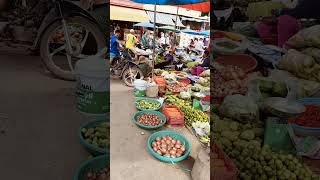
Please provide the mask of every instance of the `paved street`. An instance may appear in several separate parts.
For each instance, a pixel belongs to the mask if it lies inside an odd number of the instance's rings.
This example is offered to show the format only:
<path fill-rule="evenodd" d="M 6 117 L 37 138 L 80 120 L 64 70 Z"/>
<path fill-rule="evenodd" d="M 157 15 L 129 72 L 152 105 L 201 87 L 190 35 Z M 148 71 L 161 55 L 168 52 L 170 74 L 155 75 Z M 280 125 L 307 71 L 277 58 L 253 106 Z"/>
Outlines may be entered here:
<path fill-rule="evenodd" d="M 52 78 L 50 74 L 45 72 L 41 64 L 40 58 L 36 56 L 29 56 L 20 51 L 18 56 L 16 51 L 0 51 L 0 102 L 0 130 L 4 131 L 0 136 L 1 147 L 0 150 L 0 159 L 1 179 L 12 180 L 32 179 L 33 180 L 71 180 L 74 172 L 78 165 L 87 158 L 87 154 L 78 142 L 77 131 L 80 125 L 87 121 L 75 110 L 74 82 L 68 82 Z M 8 115 L 8 119 L 4 118 Z"/>
<path fill-rule="evenodd" d="M 123 180 L 127 179 L 134 180 L 167 180 L 171 179 L 180 180 L 191 180 L 190 173 L 176 168 L 183 168 L 191 170 L 193 165 L 194 159 L 199 151 L 200 145 L 194 136 L 190 134 L 190 132 L 184 128 L 170 128 L 172 130 L 178 131 L 188 139 L 192 146 L 191 157 L 184 161 L 175 165 L 160 162 L 151 156 L 147 151 L 146 144 L 147 139 L 152 132 L 152 131 L 143 130 L 137 127 L 131 121 L 132 116 L 135 114 L 136 110 L 134 104 L 134 97 L 132 88 L 128 88 L 120 80 L 111 80 L 111 148 L 111 180 Z M 169 128 L 162 128 L 162 130 L 169 129 Z M 141 135 L 141 131 L 146 134 Z"/>

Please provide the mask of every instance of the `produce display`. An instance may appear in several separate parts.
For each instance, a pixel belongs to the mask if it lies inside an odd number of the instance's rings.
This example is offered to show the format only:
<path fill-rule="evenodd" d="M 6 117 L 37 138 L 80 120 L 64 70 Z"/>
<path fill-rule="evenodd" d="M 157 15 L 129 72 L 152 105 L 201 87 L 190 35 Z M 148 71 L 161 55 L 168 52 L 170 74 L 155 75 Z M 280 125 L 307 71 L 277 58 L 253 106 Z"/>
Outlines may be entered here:
<path fill-rule="evenodd" d="M 261 147 L 248 146 L 244 147 L 241 147 L 233 150 L 234 153 L 229 153 L 232 158 L 235 159 L 235 162 L 240 171 L 240 175 L 239 178 L 244 180 L 249 179 L 269 180 L 282 179 L 288 179 L 307 180 L 305 179 L 319 180 L 319 176 L 315 175 L 311 170 L 298 159 L 290 154 L 283 154 L 272 152 L 270 148 L 266 146 L 262 148 Z"/>
<path fill-rule="evenodd" d="M 286 84 L 282 82 L 279 82 L 267 79 L 257 79 L 253 82 L 258 86 L 260 91 L 263 98 L 270 97 L 286 97 L 288 92 Z"/>
<path fill-rule="evenodd" d="M 228 95 L 237 94 L 245 94 L 247 90 L 247 83 L 248 79 L 246 74 L 243 71 L 243 70 L 235 66 L 226 66 L 226 67 L 219 70 L 215 70 L 213 73 L 212 85 L 211 92 L 213 95 L 213 97 L 224 97 Z"/>
<path fill-rule="evenodd" d="M 168 136 L 164 136 L 166 137 L 157 137 L 152 143 L 152 147 L 154 151 L 155 152 L 160 155 L 165 157 L 172 158 L 177 158 L 183 156 L 186 150 L 186 148 L 184 144 L 180 141 L 175 139 L 175 138 Z"/>
<path fill-rule="evenodd" d="M 208 115 L 201 111 L 193 108 L 190 102 L 177 98 L 179 97 L 173 96 L 168 96 L 166 100 L 169 104 L 177 105 L 184 114 L 185 118 L 185 122 L 187 126 L 192 126 L 192 123 L 195 122 L 199 121 L 202 122 L 210 122 L 210 119 Z"/>
<path fill-rule="evenodd" d="M 109 134 L 110 128 L 108 123 L 107 122 L 103 122 L 101 123 L 95 127 L 88 128 L 84 128 L 81 130 L 83 137 L 84 138 L 86 142 L 94 146 L 105 149 L 109 147 Z"/>
<path fill-rule="evenodd" d="M 162 119 L 157 116 L 156 114 L 145 113 L 137 117 L 137 122 L 143 125 L 148 126 L 157 126 L 162 123 Z"/>
<path fill-rule="evenodd" d="M 214 124 L 212 128 L 214 138 L 218 141 L 216 143 L 221 146 L 226 153 L 231 153 L 235 154 L 235 152 L 231 152 L 235 149 L 239 147 L 244 147 L 250 145 L 252 145 L 256 147 L 261 147 L 264 133 L 264 123 L 260 121 L 248 123 L 240 123 L 237 121 L 228 118 L 220 119 L 216 117 Z"/>
<path fill-rule="evenodd" d="M 86 175 L 86 179 L 84 180 L 109 180 L 110 178 L 110 168 L 108 167 L 107 169 L 107 167 L 97 172 L 95 171 L 89 171 Z"/>
<path fill-rule="evenodd" d="M 185 91 L 188 89 L 184 86 L 182 86 L 178 84 L 171 84 L 167 86 L 167 89 L 172 92 L 176 93 L 184 91 Z"/>
<path fill-rule="evenodd" d="M 139 100 L 137 103 L 137 107 L 141 109 L 152 110 L 154 110 L 160 108 L 161 106 L 159 103 L 146 101 L 147 100 Z"/>
<path fill-rule="evenodd" d="M 222 147 L 229 157 L 233 159 L 240 172 L 239 178 L 244 180 L 249 179 L 269 180 L 270 179 L 313 179 L 318 180 L 319 176 L 314 175 L 310 169 L 304 165 L 301 161 L 289 154 L 284 154 L 272 152 L 270 148 L 266 146 L 262 147 L 262 140 L 264 132 L 264 123 L 260 121 L 258 122 L 244 124 L 230 119 L 216 119 L 213 128 L 213 135 L 216 139 L 216 143 Z"/>
<path fill-rule="evenodd" d="M 308 80 L 310 80 L 320 82 L 320 66 L 315 60 L 313 57 L 306 55 L 294 49 L 290 49 L 283 57 L 280 61 L 277 66 L 281 69 L 285 70 L 292 73 L 298 77 Z"/>
<path fill-rule="evenodd" d="M 301 126 L 315 128 L 320 128 L 320 107 L 318 106 L 312 105 L 308 105 L 306 106 L 306 110 L 303 114 L 296 118 L 292 118 L 288 120 L 290 124 L 291 123 L 294 123 Z"/>

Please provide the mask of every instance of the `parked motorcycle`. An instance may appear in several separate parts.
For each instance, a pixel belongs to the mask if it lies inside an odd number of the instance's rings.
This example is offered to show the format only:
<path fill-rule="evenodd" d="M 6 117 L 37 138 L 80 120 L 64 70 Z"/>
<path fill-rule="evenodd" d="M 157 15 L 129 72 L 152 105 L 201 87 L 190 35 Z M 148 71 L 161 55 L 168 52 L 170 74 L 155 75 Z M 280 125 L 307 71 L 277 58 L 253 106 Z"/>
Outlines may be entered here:
<path fill-rule="evenodd" d="M 101 49 L 106 46 L 106 41 L 100 25 L 96 20 L 88 11 L 84 10 L 72 2 L 67 0 L 7 0 L 9 3 L 5 9 L 0 12 L 0 47 L 5 47 L 22 48 L 32 50 L 39 50 L 41 58 L 47 69 L 59 78 L 67 80 L 75 80 L 74 67 L 77 60 L 96 54 Z"/>
<path fill-rule="evenodd" d="M 113 59 L 113 61 L 111 65 L 111 76 L 116 76 L 120 78 L 122 78 L 123 82 L 128 86 L 131 87 L 134 85 L 134 81 L 137 79 L 142 79 L 146 76 L 148 75 L 149 69 L 149 65 L 147 64 L 137 64 L 135 60 L 134 54 L 127 49 L 124 50 L 120 52 L 120 57 L 118 58 Z M 142 69 L 147 69 L 148 70 L 144 70 Z"/>

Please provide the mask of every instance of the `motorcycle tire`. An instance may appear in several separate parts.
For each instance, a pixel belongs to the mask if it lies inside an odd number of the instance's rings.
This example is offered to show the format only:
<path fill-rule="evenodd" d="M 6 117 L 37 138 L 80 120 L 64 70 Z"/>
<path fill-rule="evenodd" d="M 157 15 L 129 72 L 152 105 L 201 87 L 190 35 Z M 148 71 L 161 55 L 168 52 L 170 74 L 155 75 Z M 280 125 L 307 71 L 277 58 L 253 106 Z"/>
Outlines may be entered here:
<path fill-rule="evenodd" d="M 49 50 L 48 43 L 53 31 L 62 26 L 62 22 L 60 21 L 56 21 L 48 27 L 46 31 L 43 33 L 40 44 L 40 52 L 41 58 L 45 65 L 48 70 L 54 75 L 58 78 L 65 80 L 74 81 L 75 79 L 75 75 L 71 70 L 69 71 L 64 70 L 57 66 L 53 60 L 49 58 Z M 95 40 L 92 38 L 88 38 L 87 43 L 92 43 L 89 41 L 96 41 L 97 47 L 97 52 L 106 46 L 106 42 L 103 34 L 100 29 L 95 23 L 88 19 L 80 16 L 73 16 L 75 17 L 70 17 L 66 19 L 67 23 L 78 23 L 82 25 L 88 29 L 91 33 L 95 39 Z"/>
<path fill-rule="evenodd" d="M 131 87 L 135 86 L 134 85 L 133 83 L 135 79 L 131 80 L 133 81 L 128 81 L 126 77 L 130 74 L 130 70 L 128 67 L 127 70 L 126 68 L 122 74 L 122 79 L 126 86 Z M 131 71 L 137 71 L 137 76 L 138 74 L 140 78 L 137 79 L 142 79 L 144 78 L 143 73 L 138 67 L 134 66 L 135 67 L 131 67 Z"/>

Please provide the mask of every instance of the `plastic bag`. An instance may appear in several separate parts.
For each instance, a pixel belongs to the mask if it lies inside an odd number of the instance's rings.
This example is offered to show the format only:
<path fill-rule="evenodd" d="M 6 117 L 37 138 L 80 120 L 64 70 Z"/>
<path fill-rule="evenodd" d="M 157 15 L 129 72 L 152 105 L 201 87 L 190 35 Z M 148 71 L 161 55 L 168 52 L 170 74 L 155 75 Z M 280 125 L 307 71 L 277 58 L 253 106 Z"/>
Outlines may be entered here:
<path fill-rule="evenodd" d="M 320 92 L 320 83 L 313 81 L 306 80 L 304 79 L 300 79 L 296 77 L 292 74 L 286 71 L 280 70 L 271 70 L 270 73 L 270 77 L 273 79 L 284 82 L 288 80 L 296 80 L 297 82 L 296 91 L 297 89 L 297 97 L 300 98 L 308 97 L 312 96 L 318 92 L 319 90 Z"/>
<path fill-rule="evenodd" d="M 277 65 L 278 68 L 288 71 L 292 73 L 298 77 L 301 78 L 309 80 L 318 81 L 320 82 L 320 75 L 319 71 L 320 69 L 320 65 L 316 63 L 313 57 L 304 54 L 300 52 L 293 49 L 290 49 L 283 57 L 279 62 Z"/>
<path fill-rule="evenodd" d="M 230 95 L 225 98 L 220 107 L 219 110 L 222 116 L 226 117 L 243 122 L 257 121 L 259 118 L 259 109 L 258 105 L 253 98 L 237 94 L 235 95 Z"/>
<path fill-rule="evenodd" d="M 320 25 L 316 25 L 302 30 L 288 40 L 287 44 L 295 48 L 312 47 L 316 47 L 320 48 Z"/>
<path fill-rule="evenodd" d="M 197 157 L 193 166 L 193 168 L 191 174 L 193 180 L 206 180 L 210 179 L 210 158 L 208 150 L 201 149 Z"/>
<path fill-rule="evenodd" d="M 304 156 L 308 157 L 312 159 L 320 159 L 320 140 L 314 137 L 298 137 L 295 135 L 293 130 L 291 126 L 289 126 L 288 129 L 289 134 L 296 148 L 297 154 L 297 155 Z"/>
<path fill-rule="evenodd" d="M 315 59 L 317 63 L 320 63 L 320 49 L 318 48 L 307 48 L 305 49 L 301 52 L 307 55 L 311 56 Z"/>

